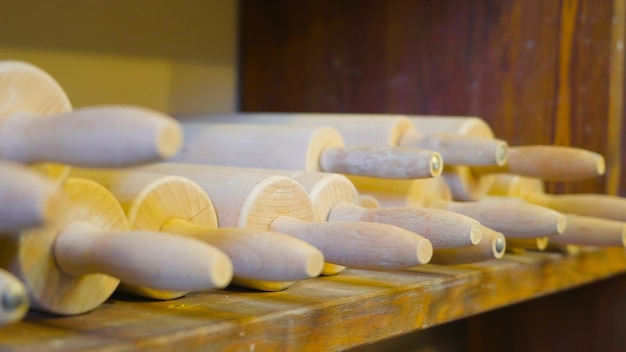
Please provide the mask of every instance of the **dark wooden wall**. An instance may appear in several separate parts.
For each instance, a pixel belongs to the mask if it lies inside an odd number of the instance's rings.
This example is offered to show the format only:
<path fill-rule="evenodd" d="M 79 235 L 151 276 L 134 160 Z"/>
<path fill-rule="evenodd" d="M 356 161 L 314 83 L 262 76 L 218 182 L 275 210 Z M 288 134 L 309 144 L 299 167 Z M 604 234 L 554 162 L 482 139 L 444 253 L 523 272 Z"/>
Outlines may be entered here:
<path fill-rule="evenodd" d="M 626 157 L 621 151 L 625 127 L 623 123 L 624 75 L 625 0 L 298 0 L 240 0 L 240 110 L 245 111 L 341 112 L 469 115 L 482 117 L 491 125 L 498 137 L 507 140 L 510 145 L 533 144 L 552 144 L 582 147 L 604 154 L 607 162 L 607 176 L 585 182 L 549 185 L 552 192 L 578 192 L 589 191 L 626 194 L 626 175 L 620 173 Z M 418 337 L 414 346 L 408 350 L 427 350 L 433 337 L 444 336 L 442 350 L 499 351 L 557 351 L 624 350 L 625 305 L 620 298 L 626 294 L 626 277 L 622 276 L 609 281 L 472 318 L 444 329 L 444 333 L 430 332 L 427 340 Z M 446 342 L 446 336 L 460 336 L 464 341 Z"/>
<path fill-rule="evenodd" d="M 554 144 L 582 147 L 604 154 L 609 169 L 605 177 L 579 183 L 553 185 L 551 190 L 561 192 L 595 191 L 626 194 L 626 181 L 620 174 L 621 154 L 623 76 L 624 0 L 395 0 L 391 1 L 371 0 L 241 0 L 240 108 L 244 111 L 293 111 L 390 113 L 482 116 L 491 125 L 498 137 L 507 140 L 511 145 L 530 144 Z"/>

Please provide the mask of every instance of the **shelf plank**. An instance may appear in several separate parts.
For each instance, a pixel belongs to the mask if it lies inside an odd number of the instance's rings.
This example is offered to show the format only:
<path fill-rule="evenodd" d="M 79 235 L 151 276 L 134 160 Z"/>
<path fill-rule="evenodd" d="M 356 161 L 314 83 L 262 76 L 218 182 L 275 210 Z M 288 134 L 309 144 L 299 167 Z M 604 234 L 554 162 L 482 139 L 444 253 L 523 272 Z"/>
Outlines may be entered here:
<path fill-rule="evenodd" d="M 108 351 L 125 351 L 139 348 L 153 350 L 263 350 L 300 351 L 341 350 L 440 324 L 609 277 L 626 272 L 626 251 L 619 249 L 600 250 L 588 249 L 576 255 L 569 256 L 556 253 L 528 253 L 521 255 L 508 254 L 501 260 L 472 265 L 449 267 L 430 265 L 403 271 L 380 272 L 349 269 L 336 276 L 301 281 L 284 292 L 260 293 L 232 289 L 192 294 L 179 300 L 160 302 L 138 300 L 128 296 L 117 295 L 93 312 L 79 316 L 59 317 L 31 312 L 24 322 L 0 329 L 0 351 L 44 350 L 49 351 L 89 350 Z"/>

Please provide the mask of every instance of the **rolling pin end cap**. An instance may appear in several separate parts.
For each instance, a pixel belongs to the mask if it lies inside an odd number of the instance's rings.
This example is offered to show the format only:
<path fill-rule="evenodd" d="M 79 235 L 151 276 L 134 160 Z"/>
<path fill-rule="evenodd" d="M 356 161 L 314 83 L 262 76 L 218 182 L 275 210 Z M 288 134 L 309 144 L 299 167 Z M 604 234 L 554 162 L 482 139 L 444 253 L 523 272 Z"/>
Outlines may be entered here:
<path fill-rule="evenodd" d="M 567 220 L 566 216 L 562 215 L 563 216 L 560 216 L 557 222 L 556 230 L 556 234 L 562 234 L 565 230 L 567 226 Z"/>
<path fill-rule="evenodd" d="M 440 176 L 443 170 L 444 163 L 441 154 L 434 152 L 431 156 L 430 169 L 432 177 L 436 177 Z"/>
<path fill-rule="evenodd" d="M 160 158 L 166 159 L 175 156 L 180 150 L 182 146 L 183 142 L 183 132 L 180 124 L 174 121 L 164 123 L 159 132 L 156 143 L 156 147 L 157 153 Z"/>
<path fill-rule="evenodd" d="M 2 294 L 0 301 L 4 312 L 13 312 L 21 309 L 28 304 L 28 298 L 27 293 L 24 287 L 20 284 L 13 284 L 8 286 Z"/>
<path fill-rule="evenodd" d="M 496 153 L 495 158 L 496 156 L 496 162 L 498 166 L 504 166 L 506 163 L 508 159 L 508 145 L 504 142 L 503 142 L 498 145 L 496 149 Z"/>
<path fill-rule="evenodd" d="M 433 247 L 431 242 L 429 241 L 422 241 L 418 244 L 417 249 L 417 257 L 419 264 L 425 264 L 429 263 L 432 258 L 433 254 Z"/>
<path fill-rule="evenodd" d="M 622 244 L 625 248 L 626 246 L 626 224 L 622 229 Z"/>
<path fill-rule="evenodd" d="M 479 224 L 472 226 L 470 230 L 470 241 L 472 245 L 476 245 L 481 241 L 483 234 L 482 228 L 480 224 Z"/>
<path fill-rule="evenodd" d="M 224 288 L 230 284 L 232 280 L 233 276 L 234 269 L 231 261 L 225 254 L 224 257 L 217 260 L 215 262 L 211 267 L 210 272 L 210 278 L 216 288 Z"/>
<path fill-rule="evenodd" d="M 605 159 L 601 156 L 600 156 L 597 161 L 596 165 L 596 169 L 599 176 L 604 175 L 606 171 Z"/>
<path fill-rule="evenodd" d="M 504 236 L 498 236 L 495 242 L 495 243 L 494 247 L 496 256 L 501 257 L 504 252 L 505 252 L 506 246 L 506 242 Z"/>
<path fill-rule="evenodd" d="M 321 251 L 316 251 L 313 255 L 312 254 L 307 262 L 306 268 L 306 272 L 309 277 L 315 277 L 319 276 L 322 272 L 324 268 L 324 257 Z"/>

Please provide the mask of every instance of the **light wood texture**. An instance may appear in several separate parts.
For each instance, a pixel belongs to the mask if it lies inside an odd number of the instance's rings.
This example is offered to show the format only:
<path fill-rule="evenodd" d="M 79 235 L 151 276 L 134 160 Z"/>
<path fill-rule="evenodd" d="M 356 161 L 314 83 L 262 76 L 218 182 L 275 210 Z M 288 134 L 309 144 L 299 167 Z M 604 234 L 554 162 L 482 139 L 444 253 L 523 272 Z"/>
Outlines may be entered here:
<path fill-rule="evenodd" d="M 29 305 L 28 293 L 22 283 L 14 276 L 8 272 L 0 269 L 0 326 L 11 324 L 21 320 L 25 316 L 28 311 Z"/>
<path fill-rule="evenodd" d="M 401 266 L 409 260 L 405 257 L 392 259 L 385 251 L 414 253 L 425 250 L 427 244 L 412 232 L 389 225 L 352 222 L 331 223 L 327 222 L 315 222 L 315 210 L 306 190 L 293 179 L 283 176 L 268 176 L 266 172 L 257 172 L 245 168 L 221 167 L 191 164 L 163 163 L 134 168 L 143 171 L 177 175 L 189 178 L 198 184 L 210 197 L 214 205 L 220 227 L 238 226 L 277 231 L 305 240 L 321 250 L 326 261 L 345 266 L 363 265 L 367 268 L 375 268 L 378 264 L 382 270 L 393 265 Z M 372 246 L 379 245 L 378 239 L 371 234 L 375 232 L 389 241 L 384 246 L 372 251 Z M 426 257 L 412 255 L 415 266 Z M 363 249 L 363 260 L 355 260 Z M 400 248 L 411 242 L 411 248 Z M 281 228 L 277 228 L 277 221 L 280 217 Z"/>
<path fill-rule="evenodd" d="M 550 237 L 549 242 L 556 244 L 568 244 L 582 246 L 617 247 L 626 247 L 626 222 L 576 215 L 567 215 L 567 224 L 562 234 L 556 236 Z"/>
<path fill-rule="evenodd" d="M 373 178 L 349 177 L 361 193 L 373 195 L 380 200 L 383 205 L 388 206 L 430 207 L 455 212 L 473 218 L 482 224 L 502 233 L 508 238 L 545 237 L 555 235 L 563 231 L 566 220 L 563 215 L 551 209 L 525 203 L 514 198 L 505 198 L 499 199 L 491 198 L 487 201 L 461 202 L 454 202 L 446 182 L 440 178 L 405 181 L 388 180 L 381 182 Z"/>
<path fill-rule="evenodd" d="M 343 138 L 338 131 L 330 127 L 315 127 L 284 125 L 271 125 L 217 124 L 204 123 L 184 125 L 185 145 L 183 149 L 173 160 L 179 162 L 212 164 L 216 165 L 311 171 L 335 172 L 389 178 L 415 178 L 434 177 L 440 174 L 443 163 L 439 154 L 435 152 L 408 148 L 357 146 L 345 146 Z"/>
<path fill-rule="evenodd" d="M 503 234 L 483 226 L 481 231 L 482 235 L 480 242 L 475 245 L 463 248 L 447 249 L 438 249 L 433 252 L 432 264 L 449 265 L 453 265 L 475 263 L 495 259 L 499 259 L 503 257 L 506 249 L 506 240 Z"/>
<path fill-rule="evenodd" d="M 99 107 L 80 109 L 72 113 L 69 101 L 56 82 L 43 71 L 29 64 L 4 60 L 0 65 L 0 118 L 0 158 L 25 163 L 46 162 L 50 161 L 67 164 L 105 167 L 122 166 L 158 160 L 170 157 L 179 151 L 182 143 L 182 131 L 179 124 L 172 118 L 148 109 L 132 107 Z"/>
<path fill-rule="evenodd" d="M 199 122 L 220 123 L 239 123 L 263 125 L 287 125 L 317 127 L 328 126 L 336 129 L 343 137 L 347 146 L 393 146 L 408 147 L 438 151 L 446 164 L 477 165 L 485 166 L 494 165 L 502 165 L 506 162 L 507 148 L 506 142 L 499 140 L 467 137 L 451 134 L 436 133 L 425 135 L 416 130 L 410 120 L 405 115 L 381 114 L 327 113 L 239 113 L 237 114 L 215 115 L 187 117 L 188 125 L 193 126 Z"/>
<path fill-rule="evenodd" d="M 508 173 L 516 175 L 539 178 L 546 181 L 571 181 L 582 180 L 603 175 L 605 172 L 605 162 L 603 156 L 594 152 L 579 148 L 553 146 L 549 145 L 536 145 L 532 146 L 509 147 L 509 160 L 507 164 L 499 167 L 474 168 L 474 172 L 479 175 L 487 173 Z"/>
<path fill-rule="evenodd" d="M 286 289 L 292 282 L 262 283 L 257 280 L 282 281 L 290 281 L 304 279 L 319 275 L 323 264 L 323 256 L 320 251 L 307 243 L 290 236 L 265 230 L 242 228 L 217 228 L 218 224 L 216 212 L 210 199 L 201 187 L 189 179 L 183 177 L 122 170 L 101 170 L 75 168 L 71 174 L 94 180 L 106 187 L 120 202 L 126 214 L 131 230 L 162 231 L 191 237 L 209 244 L 221 250 L 228 255 L 233 265 L 233 280 L 241 286 L 244 279 L 251 283 L 246 287 L 258 289 L 262 287 Z M 165 291 L 122 283 L 122 289 L 141 295 L 158 299 L 174 299 L 187 293 L 182 291 Z"/>
<path fill-rule="evenodd" d="M 374 197 L 370 195 L 359 195 L 359 203 L 362 207 L 370 209 L 379 208 L 381 207 L 380 202 Z"/>
<path fill-rule="evenodd" d="M 118 285 L 120 280 L 104 273 L 119 275 L 136 283 L 162 289 L 206 289 L 215 287 L 216 276 L 223 280 L 221 272 L 214 273 L 209 259 L 214 250 L 195 240 L 158 234 L 148 243 L 142 243 L 152 234 L 124 232 L 128 227 L 123 211 L 113 195 L 95 182 L 83 179 L 71 178 L 64 183 L 63 190 L 68 196 L 68 203 L 63 212 L 43 226 L 28 229 L 0 239 L 0 266 L 10 271 L 23 282 L 28 291 L 32 308 L 59 314 L 78 314 L 91 310 L 106 300 Z M 139 255 L 140 261 L 134 260 Z"/>
<path fill-rule="evenodd" d="M 539 205 L 550 208 L 563 213 L 603 218 L 622 221 L 626 221 L 626 199 L 622 197 L 614 196 L 603 194 L 549 194 L 545 192 L 544 186 L 542 180 L 531 178 L 505 174 L 501 174 L 496 176 L 493 184 L 489 192 L 495 195 L 507 195 L 515 197 L 519 197 L 530 203 Z"/>
<path fill-rule="evenodd" d="M 161 233 L 142 231 L 114 232 L 102 229 L 83 221 L 74 221 L 62 228 L 54 245 L 54 257 L 60 270 L 71 276 L 78 277 L 95 273 L 103 273 L 120 279 L 133 285 L 149 287 L 162 290 L 197 291 L 226 287 L 231 282 L 233 269 L 230 260 L 223 252 L 193 239 Z"/>
<path fill-rule="evenodd" d="M 349 222 L 337 221 L 329 222 L 324 226 L 299 220 L 286 216 L 280 216 L 273 221 L 271 228 L 276 231 L 289 233 L 312 244 L 323 252 L 329 262 L 356 268 L 382 270 L 380 269 L 390 270 L 406 268 L 428 263 L 431 258 L 433 250 L 432 244 L 426 239 L 412 232 L 393 226 L 379 223 Z M 341 238 L 337 238 L 340 234 Z"/>
<path fill-rule="evenodd" d="M 174 302 L 135 302 L 118 296 L 101 308 L 85 315 L 60 319 L 47 316 L 30 316 L 25 321 L 0 329 L 0 338 L 9 351 L 34 350 L 58 351 L 77 350 L 133 350 L 139 347 L 156 351 L 176 349 L 193 350 L 251 350 L 338 351 L 485 312 L 626 272 L 626 255 L 622 249 L 592 250 L 588 249 L 575 256 L 544 252 L 519 255 L 506 254 L 502 259 L 455 267 L 428 265 L 405 271 L 382 272 L 348 269 L 340 275 L 301 281 L 285 291 L 264 294 L 230 291 L 215 291 L 193 294 Z"/>
<path fill-rule="evenodd" d="M 42 224 L 55 217 L 55 213 L 63 208 L 64 200 L 63 194 L 52 181 L 20 165 L 7 162 L 0 162 L 0 232 L 10 232 Z"/>

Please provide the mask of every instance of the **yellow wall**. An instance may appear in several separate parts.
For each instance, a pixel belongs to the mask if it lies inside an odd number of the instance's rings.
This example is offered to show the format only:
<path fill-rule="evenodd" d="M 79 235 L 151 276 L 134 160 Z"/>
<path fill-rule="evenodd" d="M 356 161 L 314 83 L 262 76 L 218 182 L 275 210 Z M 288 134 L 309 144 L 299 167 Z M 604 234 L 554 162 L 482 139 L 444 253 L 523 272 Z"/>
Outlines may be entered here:
<path fill-rule="evenodd" d="M 188 0 L 184 1 L 164 0 L 93 1 L 77 0 L 41 1 L 27 0 L 6 2 L 0 12 L 0 59 L 24 60 L 36 65 L 53 75 L 65 89 L 75 107 L 98 104 L 119 103 L 136 104 L 177 115 L 234 111 L 236 107 L 236 0 Z"/>

